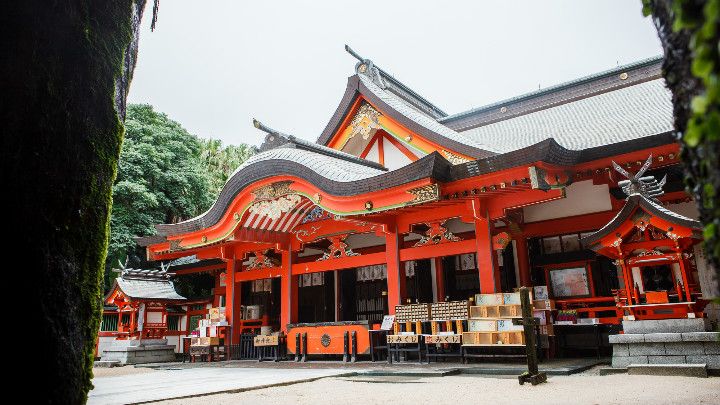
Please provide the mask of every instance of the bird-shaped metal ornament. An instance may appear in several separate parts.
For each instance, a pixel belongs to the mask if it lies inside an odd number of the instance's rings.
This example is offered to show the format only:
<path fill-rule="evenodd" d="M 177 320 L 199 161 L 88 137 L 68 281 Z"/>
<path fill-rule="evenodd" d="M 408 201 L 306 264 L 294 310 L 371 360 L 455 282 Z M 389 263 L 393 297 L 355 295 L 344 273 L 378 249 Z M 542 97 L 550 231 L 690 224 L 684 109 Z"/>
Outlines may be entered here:
<path fill-rule="evenodd" d="M 666 183 L 667 179 L 667 175 L 663 177 L 660 181 L 657 181 L 654 176 L 642 176 L 651 166 L 653 158 L 651 154 L 637 173 L 632 175 L 613 160 L 612 164 L 615 170 L 624 176 L 627 179 L 619 181 L 618 185 L 627 196 L 639 194 L 656 202 L 658 197 L 664 194 L 663 187 Z"/>

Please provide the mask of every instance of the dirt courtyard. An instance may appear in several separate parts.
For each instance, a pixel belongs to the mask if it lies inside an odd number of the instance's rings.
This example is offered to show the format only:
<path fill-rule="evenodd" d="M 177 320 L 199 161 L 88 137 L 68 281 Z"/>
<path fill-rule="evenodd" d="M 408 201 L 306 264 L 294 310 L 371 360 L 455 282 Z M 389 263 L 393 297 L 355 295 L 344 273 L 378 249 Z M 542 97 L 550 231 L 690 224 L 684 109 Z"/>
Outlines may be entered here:
<path fill-rule="evenodd" d="M 720 378 L 667 377 L 618 375 L 600 376 L 594 373 L 584 373 L 573 376 L 550 376 L 547 383 L 534 387 L 528 384 L 520 386 L 515 377 L 496 377 L 473 375 L 464 375 L 441 377 L 332 377 L 309 382 L 228 394 L 219 394 L 161 402 L 161 404 L 234 404 L 243 403 L 256 405 L 269 404 L 308 404 L 381 405 L 407 403 L 442 405 L 483 403 L 502 404 L 649 404 L 720 404 Z"/>

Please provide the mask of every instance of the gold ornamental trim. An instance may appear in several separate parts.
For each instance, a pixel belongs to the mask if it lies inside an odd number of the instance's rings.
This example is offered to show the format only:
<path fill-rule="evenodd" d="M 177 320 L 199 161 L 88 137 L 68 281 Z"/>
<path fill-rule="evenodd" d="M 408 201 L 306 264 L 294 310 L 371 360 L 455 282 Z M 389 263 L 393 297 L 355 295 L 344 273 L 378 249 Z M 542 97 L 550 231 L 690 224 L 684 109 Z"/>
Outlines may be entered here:
<path fill-rule="evenodd" d="M 261 217 L 267 216 L 272 220 L 278 220 L 283 214 L 288 212 L 300 203 L 301 197 L 296 194 L 291 194 L 289 195 L 282 196 L 274 200 L 266 201 L 260 201 L 254 204 L 249 207 L 249 212 L 257 215 Z"/>
<path fill-rule="evenodd" d="M 359 108 L 357 112 L 351 121 L 350 124 L 351 131 L 348 139 L 355 137 L 357 135 L 361 135 L 363 139 L 367 140 L 374 129 L 380 129 L 379 118 L 382 115 L 370 105 L 364 102 Z"/>
<path fill-rule="evenodd" d="M 290 186 L 293 182 L 291 181 L 282 181 L 280 182 L 276 182 L 259 188 L 252 192 L 256 200 L 269 200 L 274 199 L 281 196 L 292 193 Z"/>
<path fill-rule="evenodd" d="M 469 162 L 471 160 L 462 157 L 449 151 L 442 149 L 442 153 L 447 160 L 454 165 L 456 165 Z"/>
<path fill-rule="evenodd" d="M 406 203 L 406 205 L 414 205 L 423 203 L 436 201 L 439 200 L 439 189 L 437 184 L 432 184 L 423 186 L 411 189 L 406 191 L 414 196 L 413 200 Z"/>

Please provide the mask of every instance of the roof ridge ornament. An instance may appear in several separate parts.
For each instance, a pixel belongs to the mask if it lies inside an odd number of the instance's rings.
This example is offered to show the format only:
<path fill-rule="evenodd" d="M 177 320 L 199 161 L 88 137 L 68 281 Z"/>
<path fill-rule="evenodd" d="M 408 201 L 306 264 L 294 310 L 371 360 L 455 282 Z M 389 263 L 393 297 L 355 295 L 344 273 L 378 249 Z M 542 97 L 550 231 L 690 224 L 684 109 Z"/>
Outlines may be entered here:
<path fill-rule="evenodd" d="M 626 180 L 622 180 L 617 183 L 628 197 L 637 194 L 641 195 L 655 202 L 659 202 L 658 197 L 664 194 L 662 187 L 666 184 L 667 178 L 667 174 L 658 182 L 654 176 L 643 176 L 646 171 L 650 168 L 654 157 L 650 154 L 647 159 L 638 172 L 632 175 L 618 164 L 614 161 L 612 161 L 613 166 L 616 171 L 626 177 Z"/>
<path fill-rule="evenodd" d="M 369 78 L 370 78 L 372 82 L 384 90 L 387 86 L 381 75 L 379 70 L 370 59 L 364 58 L 357 53 L 353 50 L 347 45 L 345 45 L 345 49 L 349 54 L 359 60 L 355 67 L 356 73 L 364 75 Z"/>

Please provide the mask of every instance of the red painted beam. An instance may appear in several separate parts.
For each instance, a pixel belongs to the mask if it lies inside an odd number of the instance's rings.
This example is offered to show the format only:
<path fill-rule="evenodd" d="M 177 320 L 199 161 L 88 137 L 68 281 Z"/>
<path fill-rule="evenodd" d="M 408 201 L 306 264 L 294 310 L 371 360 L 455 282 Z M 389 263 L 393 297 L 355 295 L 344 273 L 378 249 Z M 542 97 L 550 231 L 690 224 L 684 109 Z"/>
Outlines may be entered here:
<path fill-rule="evenodd" d="M 461 254 L 476 252 L 476 242 L 474 238 L 455 242 L 450 242 L 434 245 L 429 245 L 417 247 L 411 247 L 400 250 L 400 261 L 405 261 L 426 259 Z"/>
<path fill-rule="evenodd" d="M 282 267 L 273 267 L 271 268 L 255 269 L 251 270 L 239 271 L 235 273 L 235 281 L 238 282 L 251 281 L 261 279 L 279 277 L 283 276 L 284 271 Z"/>
<path fill-rule="evenodd" d="M 527 238 L 532 237 L 550 235 L 555 235 L 578 232 L 593 231 L 601 228 L 609 222 L 617 213 L 613 211 L 606 211 L 604 212 L 575 216 L 523 224 L 523 233 Z"/>
<path fill-rule="evenodd" d="M 385 263 L 386 256 L 384 251 L 365 255 L 343 257 L 336 259 L 330 259 L 322 261 L 299 263 L 292 264 L 292 274 L 297 275 L 316 272 L 345 269 L 350 268 L 372 265 Z"/>
<path fill-rule="evenodd" d="M 563 189 L 555 189 L 546 191 L 534 189 L 530 189 L 522 192 L 504 195 L 489 199 L 487 199 L 487 207 L 489 211 L 489 218 L 496 219 L 505 216 L 506 210 L 540 203 L 563 198 L 565 194 Z"/>
<path fill-rule="evenodd" d="M 169 269 L 175 274 L 179 276 L 198 273 L 213 271 L 225 269 L 225 263 L 219 263 L 219 264 L 203 266 L 195 268 L 179 269 L 181 270 L 172 271 L 172 268 Z"/>

